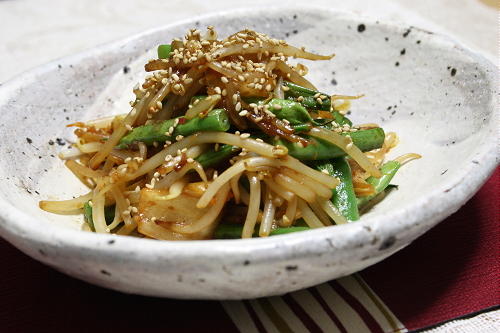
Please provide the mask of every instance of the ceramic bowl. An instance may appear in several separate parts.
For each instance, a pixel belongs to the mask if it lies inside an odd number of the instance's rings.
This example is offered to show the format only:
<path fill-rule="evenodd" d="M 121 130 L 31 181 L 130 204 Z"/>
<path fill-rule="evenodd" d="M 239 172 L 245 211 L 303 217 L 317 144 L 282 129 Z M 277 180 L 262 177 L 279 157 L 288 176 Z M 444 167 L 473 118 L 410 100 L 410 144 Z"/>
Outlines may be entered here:
<path fill-rule="evenodd" d="M 281 294 L 310 286 L 355 272 L 384 259 L 407 245 L 463 205 L 485 181 L 497 164 L 498 82 L 495 66 L 451 39 L 412 27 L 389 24 L 324 8 L 268 8 L 264 10 L 226 12 L 197 18 L 142 33 L 127 39 L 45 65 L 22 75 L 0 87 L 0 232 L 3 237 L 26 254 L 62 272 L 97 285 L 129 293 L 164 297 L 208 299 L 239 299 Z M 353 103 L 351 117 L 357 123 L 375 122 L 400 135 L 400 145 L 391 153 L 391 157 L 410 152 L 420 153 L 424 157 L 405 166 L 393 181 L 400 187 L 357 223 L 262 239 L 173 242 L 83 232 L 81 216 L 57 216 L 38 209 L 38 200 L 70 198 L 85 191 L 57 157 L 64 143 L 72 138 L 68 123 L 127 111 L 133 85 L 144 77 L 143 63 L 154 56 L 156 46 L 181 36 L 191 27 L 203 28 L 213 24 L 222 36 L 248 27 L 322 54 L 337 53 L 331 62 L 306 62 L 310 69 L 309 77 L 322 91 L 341 94 L 365 94 L 364 98 Z"/>

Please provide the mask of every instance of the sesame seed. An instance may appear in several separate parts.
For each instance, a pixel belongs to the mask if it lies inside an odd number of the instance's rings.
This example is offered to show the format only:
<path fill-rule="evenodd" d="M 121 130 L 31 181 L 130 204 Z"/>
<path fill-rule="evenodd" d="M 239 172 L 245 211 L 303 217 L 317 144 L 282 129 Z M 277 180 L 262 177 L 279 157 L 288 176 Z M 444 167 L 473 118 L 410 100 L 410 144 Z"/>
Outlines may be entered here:
<path fill-rule="evenodd" d="M 215 87 L 214 90 L 217 94 L 221 94 L 221 88 L 219 87 Z"/>
<path fill-rule="evenodd" d="M 221 80 L 223 83 L 227 83 L 230 81 L 224 76 L 223 77 L 222 75 Z"/>
<path fill-rule="evenodd" d="M 177 135 L 175 139 L 177 140 L 175 141 L 179 141 L 183 139 L 185 137 L 181 135 Z"/>
<path fill-rule="evenodd" d="M 241 103 L 239 102 L 237 102 L 235 106 L 235 109 L 238 113 L 241 109 Z"/>
<path fill-rule="evenodd" d="M 162 102 L 161 101 L 157 101 L 156 104 L 157 108 L 160 109 L 162 108 Z"/>
<path fill-rule="evenodd" d="M 249 48 L 249 44 L 245 44 L 247 43 L 243 44 L 242 48 L 243 46 L 243 49 L 245 49 Z"/>
<path fill-rule="evenodd" d="M 267 84 L 265 88 L 266 90 L 266 91 L 270 92 L 272 89 L 272 88 L 271 84 Z"/>
<path fill-rule="evenodd" d="M 243 75 L 238 75 L 238 80 L 243 81 L 241 82 L 245 81 L 245 79 Z"/>
<path fill-rule="evenodd" d="M 282 108 L 282 106 L 278 104 L 274 104 L 273 107 L 273 108 L 277 110 L 281 110 Z"/>
<path fill-rule="evenodd" d="M 329 173 L 326 169 L 322 169 L 321 172 L 325 174 L 329 175 Z"/>
<path fill-rule="evenodd" d="M 160 177 L 160 173 L 159 172 L 155 172 L 153 175 L 154 178 L 159 178 Z"/>
<path fill-rule="evenodd" d="M 242 117 L 247 115 L 248 113 L 248 111 L 246 110 L 241 110 L 243 111 L 239 112 L 239 116 L 243 116 Z"/>
<path fill-rule="evenodd" d="M 133 129 L 131 125 L 127 124 L 125 126 L 127 130 L 132 131 Z"/>
<path fill-rule="evenodd" d="M 124 161 L 126 163 L 128 163 L 132 161 L 132 158 L 131 157 L 127 157 Z"/>
<path fill-rule="evenodd" d="M 174 73 L 173 75 L 172 73 L 172 78 L 173 78 L 175 82 L 179 81 L 180 79 L 178 75 Z"/>
<path fill-rule="evenodd" d="M 163 78 L 161 81 L 161 82 L 163 85 L 167 85 L 168 83 L 168 79 L 167 78 Z"/>
<path fill-rule="evenodd" d="M 352 140 L 349 144 L 347 144 L 346 148 L 349 149 L 351 149 L 353 145 L 353 144 Z"/>
<path fill-rule="evenodd" d="M 238 99 L 238 95 L 237 94 L 233 94 L 232 98 L 233 104 L 236 104 Z"/>
<path fill-rule="evenodd" d="M 323 102 L 323 100 L 322 99 L 318 97 L 317 99 L 316 97 L 316 101 L 320 104 L 324 103 Z"/>
<path fill-rule="evenodd" d="M 248 133 L 244 133 L 240 134 L 240 137 L 244 139 L 251 137 L 250 136 L 250 134 Z"/>
<path fill-rule="evenodd" d="M 181 90 L 181 85 L 177 83 L 178 84 L 175 84 L 173 88 L 175 89 L 173 90 Z"/>
<path fill-rule="evenodd" d="M 227 90 L 225 89 L 223 89 L 221 93 L 222 96 L 226 96 L 227 94 Z"/>

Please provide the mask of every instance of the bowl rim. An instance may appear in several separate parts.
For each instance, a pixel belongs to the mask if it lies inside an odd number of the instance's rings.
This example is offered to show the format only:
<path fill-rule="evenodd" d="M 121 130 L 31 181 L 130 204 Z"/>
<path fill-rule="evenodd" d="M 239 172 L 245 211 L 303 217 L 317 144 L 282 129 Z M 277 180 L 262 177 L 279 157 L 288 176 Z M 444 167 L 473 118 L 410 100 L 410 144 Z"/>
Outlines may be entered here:
<path fill-rule="evenodd" d="M 481 160 L 481 165 L 464 162 L 464 167 L 451 178 L 425 196 L 420 197 L 405 206 L 381 216 L 368 217 L 354 223 L 290 234 L 263 238 L 224 240 L 159 241 L 151 239 L 115 235 L 84 232 L 47 223 L 41 223 L 36 219 L 0 197 L 0 234 L 8 240 L 20 237 L 49 247 L 56 244 L 60 247 L 71 248 L 79 251 L 83 250 L 101 255 L 111 254 L 115 255 L 120 252 L 130 253 L 131 248 L 138 252 L 139 257 L 153 253 L 160 256 L 164 253 L 182 258 L 194 254 L 201 254 L 205 257 L 216 258 L 229 253 L 238 258 L 252 252 L 252 257 L 258 256 L 269 261 L 276 259 L 296 258 L 308 254 L 289 251 L 284 254 L 279 251 L 269 251 L 270 248 L 283 247 L 294 247 L 299 244 L 309 248 L 318 242 L 325 241 L 331 244 L 339 244 L 335 250 L 354 250 L 358 245 L 354 242 L 341 242 L 343 238 L 369 232 L 374 228 L 391 235 L 396 235 L 399 241 L 416 238 L 413 228 L 419 225 L 426 224 L 426 230 L 438 223 L 441 219 L 455 211 L 471 197 L 487 179 L 498 163 L 498 156 L 496 140 L 492 140 L 475 149 L 475 158 Z M 242 15 L 251 8 L 242 8 L 234 10 L 220 11 L 194 17 L 146 30 L 114 42 L 106 43 L 71 56 L 60 58 L 27 71 L 8 81 L 0 86 L 0 106 L 18 88 L 31 78 L 54 70 L 59 64 L 64 65 L 74 64 L 132 43 L 140 38 L 162 31 L 167 31 L 177 26 L 224 15 Z M 335 16 L 369 25 L 378 24 L 393 30 L 404 30 L 409 28 L 429 34 L 426 30 L 394 22 L 379 20 L 375 18 L 320 6 L 299 6 L 287 7 L 274 6 L 259 10 L 268 14 L 274 11 L 287 12 L 313 12 L 317 10 L 326 11 Z M 471 57 L 485 69 L 489 69 L 488 78 L 490 82 L 496 82 L 498 78 L 493 74 L 499 69 L 483 56 L 474 52 L 452 38 L 432 32 L 428 42 L 437 46 L 441 43 Z M 492 111 L 491 122 L 498 121 L 500 113 L 498 106 Z M 417 210 L 425 206 L 425 214 L 418 216 L 409 213 Z M 452 202 L 445 198 L 443 192 L 450 194 L 456 199 Z M 111 240 L 120 240 L 113 246 L 102 246 Z M 498 104 L 497 94 L 492 89 L 493 103 Z M 384 220 L 398 221 L 398 223 L 384 223 Z M 422 224 L 416 222 L 428 219 Z M 465 177 L 473 173 L 475 177 Z"/>

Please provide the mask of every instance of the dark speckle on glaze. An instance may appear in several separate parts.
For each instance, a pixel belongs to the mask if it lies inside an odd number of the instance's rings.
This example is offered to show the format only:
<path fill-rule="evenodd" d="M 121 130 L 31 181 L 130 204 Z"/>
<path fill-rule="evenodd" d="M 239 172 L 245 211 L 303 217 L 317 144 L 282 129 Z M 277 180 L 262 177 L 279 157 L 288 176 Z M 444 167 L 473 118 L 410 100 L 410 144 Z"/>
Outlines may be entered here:
<path fill-rule="evenodd" d="M 405 55 L 406 51 L 406 49 L 404 48 L 400 51 L 400 55 Z"/>
<path fill-rule="evenodd" d="M 26 138 L 26 140 L 29 144 L 33 144 L 31 143 L 33 142 L 31 138 Z"/>
<path fill-rule="evenodd" d="M 337 82 L 336 79 L 333 78 L 331 81 L 331 84 L 335 86 L 336 84 L 337 86 Z"/>
<path fill-rule="evenodd" d="M 107 244 L 108 243 L 110 245 L 111 245 L 115 243 L 115 240 L 111 239 L 113 240 L 108 240 Z"/>
<path fill-rule="evenodd" d="M 385 37 L 384 39 L 387 43 L 389 41 L 389 37 Z"/>
<path fill-rule="evenodd" d="M 39 249 L 38 252 L 43 256 L 47 256 L 46 252 L 41 249 Z"/>
<path fill-rule="evenodd" d="M 107 271 L 103 269 L 99 272 L 104 275 L 111 276 L 111 275 L 112 274 Z"/>
<path fill-rule="evenodd" d="M 379 248 L 379 251 L 382 251 L 387 249 L 394 245 L 396 241 L 396 237 L 392 236 L 389 237 L 383 241 Z"/>
<path fill-rule="evenodd" d="M 417 40 L 416 43 L 417 44 L 421 44 L 421 40 Z"/>
<path fill-rule="evenodd" d="M 456 72 L 457 72 L 456 68 L 452 68 L 450 74 L 452 75 L 450 76 L 455 76 Z"/>
<path fill-rule="evenodd" d="M 296 265 L 289 265 L 284 268 L 288 271 L 294 271 L 298 269 L 298 266 Z"/>
<path fill-rule="evenodd" d="M 250 260 L 245 260 L 243 263 L 244 266 L 246 266 L 250 265 Z"/>
<path fill-rule="evenodd" d="M 395 62 L 395 66 L 397 67 L 401 64 L 399 62 Z"/>
<path fill-rule="evenodd" d="M 126 66 L 124 66 L 123 69 L 123 73 L 125 74 L 129 73 L 130 69 L 130 67 Z"/>
<path fill-rule="evenodd" d="M 293 34 L 297 34 L 298 32 L 298 30 L 293 30 L 293 32 L 292 30 Z"/>
<path fill-rule="evenodd" d="M 366 30 L 366 26 L 363 24 L 359 24 L 357 27 L 357 31 L 361 33 L 365 31 Z"/>
<path fill-rule="evenodd" d="M 404 32 L 402 36 L 405 38 L 408 36 L 411 31 L 411 28 L 408 29 Z"/>

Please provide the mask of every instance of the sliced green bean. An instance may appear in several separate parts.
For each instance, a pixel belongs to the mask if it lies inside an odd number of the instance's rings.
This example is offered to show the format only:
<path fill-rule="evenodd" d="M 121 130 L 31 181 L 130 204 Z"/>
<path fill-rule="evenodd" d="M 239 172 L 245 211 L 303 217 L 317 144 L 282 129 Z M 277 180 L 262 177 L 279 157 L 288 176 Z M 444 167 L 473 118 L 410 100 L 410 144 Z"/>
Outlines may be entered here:
<path fill-rule="evenodd" d="M 375 195 L 373 198 L 359 206 L 360 214 L 364 214 L 380 202 L 392 191 L 398 188 L 397 187 L 396 185 L 392 185 L 390 184 L 381 192 Z"/>
<path fill-rule="evenodd" d="M 237 239 L 241 238 L 243 227 L 242 225 L 234 224 L 219 224 L 215 231 L 214 236 L 215 239 Z M 294 226 L 292 227 L 279 227 L 271 231 L 270 236 L 285 234 L 295 232 L 309 230 L 309 227 L 300 227 Z M 258 237 L 258 230 L 257 227 L 253 234 L 253 237 Z"/>
<path fill-rule="evenodd" d="M 326 161 L 319 161 L 314 164 L 315 168 L 321 171 L 326 170 L 330 175 L 339 179 L 340 183 L 332 190 L 333 194 L 331 200 L 344 217 L 350 221 L 355 221 L 359 219 L 359 213 L 356 195 L 355 194 L 352 179 L 351 169 L 348 162 L 346 161 L 345 157 L 340 157 L 338 158 Z"/>
<path fill-rule="evenodd" d="M 313 121 L 313 120 L 307 109 L 303 107 L 300 103 L 289 100 L 281 99 L 274 98 L 268 102 L 269 110 L 279 119 L 285 119 L 292 125 L 300 125 L 309 123 Z"/>
<path fill-rule="evenodd" d="M 297 85 L 288 81 L 284 81 L 283 85 L 289 88 L 285 93 L 285 98 L 293 100 L 299 102 L 308 109 L 320 110 L 329 111 L 331 106 L 331 102 L 328 94 L 320 93 L 320 95 L 327 96 L 327 98 L 322 100 L 319 102 L 316 96 L 319 92 Z M 302 97 L 299 99 L 297 98 Z"/>
<path fill-rule="evenodd" d="M 201 118 L 197 117 L 189 120 L 182 124 L 181 125 L 179 120 L 184 118 L 182 117 L 177 118 L 164 121 L 160 123 L 141 126 L 135 128 L 121 139 L 117 148 L 125 148 L 129 145 L 138 142 L 142 142 L 147 145 L 151 145 L 155 142 L 159 142 L 172 141 L 177 135 L 187 136 L 202 131 L 219 131 L 226 132 L 230 127 L 229 120 L 226 111 L 223 109 L 216 109 L 209 112 L 206 117 Z M 172 134 L 168 134 L 170 127 L 172 127 L 177 120 L 179 123 L 175 128 Z"/>
<path fill-rule="evenodd" d="M 217 151 L 211 150 L 204 153 L 195 159 L 205 168 L 211 167 L 217 165 L 226 160 L 227 160 L 237 152 L 240 148 L 230 145 L 221 145 Z"/>
<path fill-rule="evenodd" d="M 392 179 L 396 173 L 399 169 L 401 165 L 398 161 L 389 161 L 384 164 L 380 169 L 381 173 L 382 173 L 382 177 L 378 178 L 373 177 L 369 177 L 366 181 L 374 187 L 375 193 L 372 195 L 360 197 L 358 199 L 358 206 L 362 206 L 372 199 L 378 194 L 384 191 L 389 185 Z"/>
<path fill-rule="evenodd" d="M 310 140 L 310 144 L 304 147 L 295 144 L 282 139 L 273 139 L 273 144 L 275 145 L 279 144 L 287 147 L 289 155 L 301 160 L 322 160 L 345 156 L 346 154 L 342 149 L 326 141 L 319 138 L 314 138 L 307 135 L 303 135 L 306 139 Z M 382 147 L 385 138 L 385 134 L 382 128 L 376 128 L 372 129 L 362 130 L 354 132 L 344 133 L 342 135 L 350 135 L 354 145 L 356 145 L 361 151 L 368 151 Z"/>
<path fill-rule="evenodd" d="M 84 219 L 84 220 L 89 226 L 91 230 L 95 232 L 95 229 L 92 216 L 92 207 L 89 202 L 86 202 L 83 207 Z M 114 206 L 109 206 L 105 207 L 104 211 L 105 219 L 106 223 L 109 224 L 114 220 L 115 212 L 115 206 L 113 205 Z"/>
<path fill-rule="evenodd" d="M 170 57 L 170 54 L 172 50 L 172 46 L 169 44 L 162 44 L 164 45 L 159 45 L 157 51 L 159 60 L 160 59 L 166 59 Z"/>

